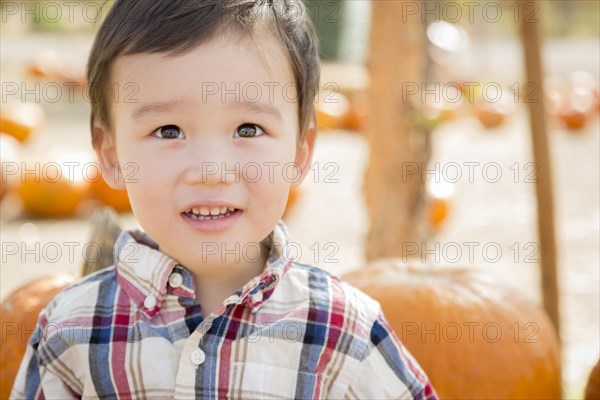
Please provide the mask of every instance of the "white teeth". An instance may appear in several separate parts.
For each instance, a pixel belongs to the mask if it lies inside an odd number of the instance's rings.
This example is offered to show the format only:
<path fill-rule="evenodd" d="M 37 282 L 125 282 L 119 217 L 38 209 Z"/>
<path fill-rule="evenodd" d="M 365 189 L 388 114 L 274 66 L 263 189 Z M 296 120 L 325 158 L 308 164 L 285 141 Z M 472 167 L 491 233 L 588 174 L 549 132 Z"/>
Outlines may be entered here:
<path fill-rule="evenodd" d="M 222 207 L 210 207 L 202 206 L 200 207 L 193 207 L 187 212 L 194 216 L 200 217 L 201 216 L 206 217 L 223 215 L 229 212 L 234 212 L 236 209 L 232 207 L 220 206 Z"/>

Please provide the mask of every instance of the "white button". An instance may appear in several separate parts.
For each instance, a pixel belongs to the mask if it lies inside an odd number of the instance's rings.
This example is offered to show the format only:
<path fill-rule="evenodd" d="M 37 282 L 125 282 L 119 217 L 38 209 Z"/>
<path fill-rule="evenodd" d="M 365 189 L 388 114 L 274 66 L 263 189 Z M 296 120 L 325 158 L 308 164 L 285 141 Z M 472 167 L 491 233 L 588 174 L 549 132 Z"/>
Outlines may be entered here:
<path fill-rule="evenodd" d="M 202 364 L 205 360 L 205 354 L 202 350 L 198 349 L 196 349 L 191 353 L 190 358 L 192 363 L 196 365 L 198 365 Z"/>
<path fill-rule="evenodd" d="M 261 302 L 263 298 L 263 294 L 262 291 L 259 291 L 252 296 L 252 300 L 256 303 Z"/>
<path fill-rule="evenodd" d="M 151 295 L 150 295 L 145 298 L 144 303 L 145 308 L 149 309 L 150 310 L 154 309 L 157 303 L 157 298 Z"/>
<path fill-rule="evenodd" d="M 168 281 L 170 286 L 174 288 L 176 288 L 180 287 L 183 282 L 183 278 L 181 274 L 176 272 L 173 272 L 169 277 Z"/>

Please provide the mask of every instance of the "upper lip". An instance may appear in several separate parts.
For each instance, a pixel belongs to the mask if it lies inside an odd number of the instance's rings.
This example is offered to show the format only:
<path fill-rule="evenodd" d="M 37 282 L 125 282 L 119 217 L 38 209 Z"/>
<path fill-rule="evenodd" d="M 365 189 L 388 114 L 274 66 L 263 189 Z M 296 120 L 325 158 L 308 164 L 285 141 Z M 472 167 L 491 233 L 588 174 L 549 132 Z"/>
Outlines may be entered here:
<path fill-rule="evenodd" d="M 214 207 L 224 207 L 240 209 L 241 208 L 231 203 L 226 201 L 216 200 L 204 200 L 200 201 L 196 201 L 185 206 L 184 207 L 182 212 L 186 212 L 190 210 L 195 207 L 198 208 L 205 207 L 209 208 Z"/>

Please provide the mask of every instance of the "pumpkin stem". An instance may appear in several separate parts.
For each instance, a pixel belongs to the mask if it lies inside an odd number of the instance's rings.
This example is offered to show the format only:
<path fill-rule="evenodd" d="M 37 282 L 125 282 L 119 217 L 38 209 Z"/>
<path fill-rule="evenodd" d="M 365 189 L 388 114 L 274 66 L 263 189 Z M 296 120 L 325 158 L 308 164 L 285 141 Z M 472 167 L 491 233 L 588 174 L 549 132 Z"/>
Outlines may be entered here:
<path fill-rule="evenodd" d="M 114 245 L 118 237 L 122 230 L 117 221 L 117 215 L 113 208 L 108 206 L 102 206 L 95 210 L 91 220 L 91 237 L 89 243 L 94 243 L 95 247 L 99 249 L 99 254 L 94 257 L 85 257 L 82 267 L 82 277 L 109 266 L 113 264 L 113 251 Z"/>

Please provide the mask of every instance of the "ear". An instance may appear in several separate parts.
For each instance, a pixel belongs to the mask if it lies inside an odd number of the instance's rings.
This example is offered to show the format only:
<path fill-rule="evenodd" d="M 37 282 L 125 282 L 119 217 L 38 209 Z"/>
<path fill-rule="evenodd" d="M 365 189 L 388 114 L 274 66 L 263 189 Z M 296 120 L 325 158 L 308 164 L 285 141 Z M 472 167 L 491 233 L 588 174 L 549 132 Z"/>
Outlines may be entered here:
<path fill-rule="evenodd" d="M 111 132 L 103 126 L 99 124 L 94 124 L 92 128 L 93 131 L 92 136 L 94 139 L 93 144 L 94 150 L 95 150 L 103 178 L 110 187 L 117 190 L 125 190 L 125 185 L 123 175 L 118 159 L 116 150 L 115 141 L 112 132 Z"/>
<path fill-rule="evenodd" d="M 311 121 L 306 131 L 302 142 L 298 145 L 296 153 L 295 164 L 301 171 L 301 178 L 291 183 L 291 187 L 297 187 L 302 183 L 311 167 L 314 148 L 317 133 L 314 121 Z"/>

